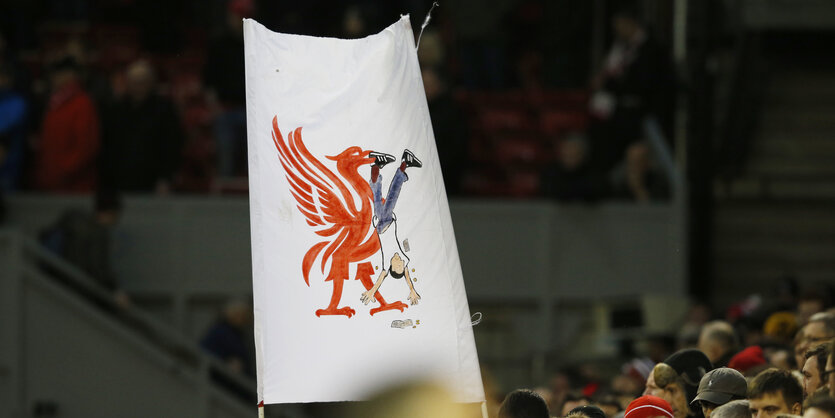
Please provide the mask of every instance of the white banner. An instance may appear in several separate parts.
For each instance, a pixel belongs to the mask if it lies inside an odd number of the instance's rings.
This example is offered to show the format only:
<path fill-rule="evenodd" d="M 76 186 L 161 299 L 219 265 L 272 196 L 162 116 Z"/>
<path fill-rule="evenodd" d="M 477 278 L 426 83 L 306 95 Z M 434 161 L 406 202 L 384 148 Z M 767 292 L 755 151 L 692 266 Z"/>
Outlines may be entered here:
<path fill-rule="evenodd" d="M 267 403 L 280 403 L 360 400 L 404 379 L 433 379 L 445 382 L 461 402 L 482 402 L 484 396 L 462 275 L 411 27 L 407 15 L 380 33 L 363 39 L 345 40 L 274 33 L 249 18 L 244 23 L 256 351 L 259 399 Z"/>

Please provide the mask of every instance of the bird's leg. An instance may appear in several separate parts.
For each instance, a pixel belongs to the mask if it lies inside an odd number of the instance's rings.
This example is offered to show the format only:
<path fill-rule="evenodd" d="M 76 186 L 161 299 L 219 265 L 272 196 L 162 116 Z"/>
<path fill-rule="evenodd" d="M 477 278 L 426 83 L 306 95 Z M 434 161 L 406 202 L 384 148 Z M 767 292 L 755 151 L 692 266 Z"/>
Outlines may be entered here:
<path fill-rule="evenodd" d="M 381 311 L 397 309 L 402 312 L 409 306 L 400 301 L 389 303 L 386 302 L 378 290 L 374 294 L 374 298 L 380 305 L 379 307 L 371 309 L 370 314 L 373 315 Z M 356 279 L 360 280 L 364 287 L 369 291 L 374 287 L 374 283 L 371 278 L 374 271 L 369 262 L 366 262 L 359 265 L 357 269 Z"/>
<path fill-rule="evenodd" d="M 355 314 L 355 310 L 347 306 L 338 309 L 338 305 L 341 299 L 344 279 L 340 278 L 335 278 L 332 280 L 333 290 L 331 301 L 327 308 L 317 310 L 315 313 L 317 317 L 321 317 L 323 315 L 345 315 L 349 318 Z"/>

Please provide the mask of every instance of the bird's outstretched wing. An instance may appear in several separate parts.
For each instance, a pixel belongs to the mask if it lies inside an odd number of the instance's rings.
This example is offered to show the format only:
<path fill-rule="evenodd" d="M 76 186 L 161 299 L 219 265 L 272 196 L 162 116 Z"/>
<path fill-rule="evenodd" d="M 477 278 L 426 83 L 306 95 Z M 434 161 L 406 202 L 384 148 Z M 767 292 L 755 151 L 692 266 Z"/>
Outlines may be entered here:
<path fill-rule="evenodd" d="M 316 258 L 324 250 L 321 263 L 322 272 L 333 253 L 343 242 L 348 234 L 348 226 L 356 223 L 358 212 L 352 195 L 344 181 L 313 156 L 302 141 L 301 127 L 289 133 L 286 142 L 279 129 L 276 116 L 273 120 L 273 130 L 272 137 L 279 154 L 279 159 L 284 169 L 291 192 L 297 202 L 297 208 L 304 216 L 308 225 L 312 226 L 317 235 L 329 238 L 310 247 L 303 260 L 302 269 L 305 281 L 309 286 L 309 273 Z M 332 280 L 329 276 L 326 280 Z"/>

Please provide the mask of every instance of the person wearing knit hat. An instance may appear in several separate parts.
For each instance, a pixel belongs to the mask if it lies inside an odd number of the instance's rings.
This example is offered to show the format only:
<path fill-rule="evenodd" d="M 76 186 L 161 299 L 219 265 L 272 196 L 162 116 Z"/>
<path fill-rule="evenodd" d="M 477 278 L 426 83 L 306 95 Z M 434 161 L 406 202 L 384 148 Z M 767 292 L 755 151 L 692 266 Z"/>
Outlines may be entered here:
<path fill-rule="evenodd" d="M 659 397 L 650 395 L 644 395 L 632 401 L 627 407 L 622 418 L 674 418 L 672 407 L 670 405 L 667 401 Z"/>
<path fill-rule="evenodd" d="M 697 349 L 685 349 L 674 353 L 661 363 L 657 364 L 648 378 L 644 394 L 661 397 L 670 404 L 675 418 L 685 418 L 689 416 L 695 418 L 703 418 L 701 408 L 691 408 L 690 404 L 696 396 L 699 383 L 704 375 L 713 368 L 707 356 Z"/>
<path fill-rule="evenodd" d="M 738 371 L 730 368 L 722 367 L 713 370 L 707 373 L 701 380 L 698 388 L 697 395 L 691 403 L 693 408 L 701 407 L 701 409 L 705 418 L 711 418 L 711 413 L 715 408 L 733 400 L 745 399 L 747 392 L 747 383 L 744 376 Z"/>
<path fill-rule="evenodd" d="M 749 346 L 732 357 L 727 367 L 729 367 L 739 371 L 745 376 L 750 376 L 755 375 L 762 370 L 762 366 L 767 364 L 762 348 L 758 346 Z"/>

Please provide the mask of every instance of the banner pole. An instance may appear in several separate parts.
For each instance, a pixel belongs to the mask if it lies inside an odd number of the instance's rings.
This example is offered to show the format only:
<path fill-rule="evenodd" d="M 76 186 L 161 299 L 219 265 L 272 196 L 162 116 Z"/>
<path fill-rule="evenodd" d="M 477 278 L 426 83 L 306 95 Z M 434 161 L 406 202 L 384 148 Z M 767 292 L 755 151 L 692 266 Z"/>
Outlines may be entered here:
<path fill-rule="evenodd" d="M 482 402 L 481 405 L 482 418 L 488 418 L 487 401 L 486 403 L 486 400 Z"/>
<path fill-rule="evenodd" d="M 258 418 L 264 418 L 264 405 L 263 401 L 258 404 Z"/>

